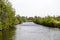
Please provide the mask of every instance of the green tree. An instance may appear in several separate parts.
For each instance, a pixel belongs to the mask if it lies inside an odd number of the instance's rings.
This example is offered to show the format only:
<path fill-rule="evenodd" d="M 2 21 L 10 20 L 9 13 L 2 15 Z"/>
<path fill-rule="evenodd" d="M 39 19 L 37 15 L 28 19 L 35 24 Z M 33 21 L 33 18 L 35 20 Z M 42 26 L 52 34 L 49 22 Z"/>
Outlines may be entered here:
<path fill-rule="evenodd" d="M 13 26 L 15 21 L 14 22 L 15 18 L 15 11 L 12 7 L 11 3 L 7 0 L 0 0 L 0 20 L 2 23 L 2 29 L 9 28 Z"/>

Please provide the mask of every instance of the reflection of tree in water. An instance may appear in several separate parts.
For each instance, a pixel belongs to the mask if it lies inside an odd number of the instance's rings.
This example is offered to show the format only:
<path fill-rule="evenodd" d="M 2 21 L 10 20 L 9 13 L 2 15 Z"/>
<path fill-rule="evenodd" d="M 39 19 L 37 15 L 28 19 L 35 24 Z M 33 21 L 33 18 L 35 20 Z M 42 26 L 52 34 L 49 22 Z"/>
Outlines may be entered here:
<path fill-rule="evenodd" d="M 7 30 L 3 30 L 2 33 L 2 37 L 0 34 L 0 38 L 2 38 L 2 40 L 13 40 L 13 36 L 15 35 L 15 28 L 14 28 Z"/>
<path fill-rule="evenodd" d="M 2 32 L 0 30 L 0 40 L 2 40 Z"/>

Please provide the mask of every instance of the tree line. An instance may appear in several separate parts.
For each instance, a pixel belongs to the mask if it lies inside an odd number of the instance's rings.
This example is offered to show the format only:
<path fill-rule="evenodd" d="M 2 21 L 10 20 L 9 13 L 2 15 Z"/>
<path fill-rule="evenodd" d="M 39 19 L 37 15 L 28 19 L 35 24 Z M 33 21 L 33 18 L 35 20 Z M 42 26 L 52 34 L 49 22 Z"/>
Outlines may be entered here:
<path fill-rule="evenodd" d="M 60 28 L 60 16 L 56 17 L 52 16 L 54 17 L 48 16 L 46 17 L 35 17 L 33 21 L 35 23 L 42 25 L 49 27 L 55 27 Z"/>
<path fill-rule="evenodd" d="M 33 22 L 37 24 L 46 26 L 47 27 L 51 27 L 55 28 L 53 27 L 60 28 L 60 16 L 54 17 L 56 16 L 48 16 L 44 17 L 36 16 L 34 17 L 29 17 L 27 18 L 26 16 L 26 20 L 28 21 L 25 22 Z"/>

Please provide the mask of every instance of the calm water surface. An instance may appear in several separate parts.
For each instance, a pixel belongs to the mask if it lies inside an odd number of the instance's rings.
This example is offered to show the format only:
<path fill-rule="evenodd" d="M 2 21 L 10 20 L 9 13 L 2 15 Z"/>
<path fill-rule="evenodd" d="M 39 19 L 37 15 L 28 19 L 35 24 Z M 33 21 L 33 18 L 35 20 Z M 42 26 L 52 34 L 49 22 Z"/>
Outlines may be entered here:
<path fill-rule="evenodd" d="M 27 22 L 17 25 L 16 24 L 16 29 L 13 36 L 12 34 L 14 33 L 11 34 L 12 36 L 12 40 L 60 40 L 60 29 L 56 28 L 50 28 L 39 25 L 36 24 L 32 22 Z"/>

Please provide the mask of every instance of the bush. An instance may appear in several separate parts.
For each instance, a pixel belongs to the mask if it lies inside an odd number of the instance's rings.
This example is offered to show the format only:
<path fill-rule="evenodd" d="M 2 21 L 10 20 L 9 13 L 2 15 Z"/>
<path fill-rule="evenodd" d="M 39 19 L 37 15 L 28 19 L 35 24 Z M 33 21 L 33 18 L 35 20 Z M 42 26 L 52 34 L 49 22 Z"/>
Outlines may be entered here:
<path fill-rule="evenodd" d="M 37 20 L 34 21 L 35 23 L 47 26 L 52 27 L 59 27 L 60 25 L 60 21 L 58 20 L 59 18 L 57 20 L 57 17 L 53 17 L 47 16 L 49 17 L 40 18 L 42 17 L 38 18 L 40 17 L 34 18 Z"/>

